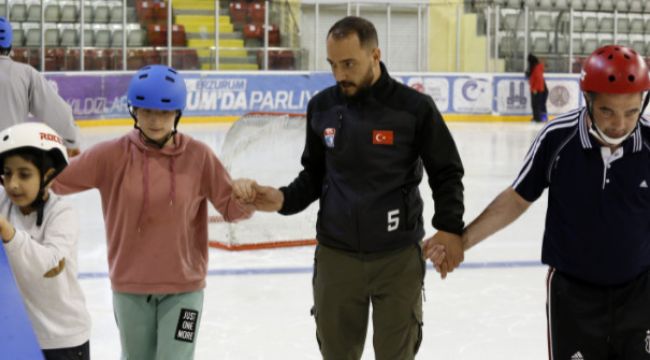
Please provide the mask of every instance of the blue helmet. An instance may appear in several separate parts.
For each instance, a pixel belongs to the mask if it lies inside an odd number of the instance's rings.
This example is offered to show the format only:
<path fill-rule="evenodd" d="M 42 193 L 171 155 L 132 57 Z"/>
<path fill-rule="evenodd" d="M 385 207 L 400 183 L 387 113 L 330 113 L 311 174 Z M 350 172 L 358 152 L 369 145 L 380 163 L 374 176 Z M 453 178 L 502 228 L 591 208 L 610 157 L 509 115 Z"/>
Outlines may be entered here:
<path fill-rule="evenodd" d="M 0 17 L 0 48 L 10 48 L 12 45 L 13 36 L 13 32 L 11 24 L 5 17 Z"/>
<path fill-rule="evenodd" d="M 175 69 L 164 65 L 149 65 L 138 70 L 131 80 L 128 90 L 127 97 L 127 103 L 129 107 L 163 110 L 174 110 L 183 111 L 186 104 L 187 91 L 184 79 Z"/>

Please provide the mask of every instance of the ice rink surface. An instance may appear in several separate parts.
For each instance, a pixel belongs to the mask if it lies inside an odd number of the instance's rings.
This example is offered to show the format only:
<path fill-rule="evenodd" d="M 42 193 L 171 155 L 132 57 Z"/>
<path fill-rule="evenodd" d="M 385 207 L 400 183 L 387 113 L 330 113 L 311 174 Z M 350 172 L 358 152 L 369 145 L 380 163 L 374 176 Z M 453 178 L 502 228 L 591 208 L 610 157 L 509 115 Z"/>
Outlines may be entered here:
<path fill-rule="evenodd" d="M 430 266 L 425 282 L 424 325 L 424 339 L 417 358 L 451 360 L 537 360 L 546 359 L 545 279 L 547 268 L 539 263 L 546 204 L 546 193 L 515 223 L 466 253 L 464 265 L 442 282 Z M 303 360 L 320 358 L 315 337 L 315 325 L 309 313 L 311 305 L 311 271 L 314 247 L 233 252 L 210 249 L 210 262 L 204 306 L 198 337 L 196 359 L 224 359 L 243 360 L 254 359 Z M 469 123 L 449 123 L 450 128 L 459 148 L 466 172 L 465 178 L 466 222 L 474 218 L 500 192 L 513 182 L 531 142 L 542 126 L 533 124 Z M 110 283 L 108 279 L 104 228 L 99 197 L 95 190 L 70 197 L 82 218 L 79 259 L 81 281 L 93 322 L 91 344 L 92 358 L 96 360 L 118 359 L 120 352 L 119 338 L 112 311 Z M 180 130 L 208 144 L 218 155 L 229 125 L 183 125 L 181 120 Z M 130 127 L 82 128 L 82 149 L 126 133 Z M 372 344 L 372 327 L 370 323 L 363 359 L 374 359 Z M 425 193 L 425 223 L 430 224 L 433 204 L 429 193 Z M 431 235 L 433 231 L 429 225 L 426 234 Z"/>

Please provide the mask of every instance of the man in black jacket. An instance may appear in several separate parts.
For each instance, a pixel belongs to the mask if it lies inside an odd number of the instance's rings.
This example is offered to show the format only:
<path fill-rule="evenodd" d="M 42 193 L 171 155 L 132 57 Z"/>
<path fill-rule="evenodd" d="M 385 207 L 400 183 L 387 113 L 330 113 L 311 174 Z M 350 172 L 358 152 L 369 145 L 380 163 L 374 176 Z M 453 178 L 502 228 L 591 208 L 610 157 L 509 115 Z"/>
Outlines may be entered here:
<path fill-rule="evenodd" d="M 323 90 L 310 101 L 307 112 L 306 144 L 301 161 L 304 168 L 291 184 L 278 190 L 251 182 L 235 189 L 235 194 L 263 211 L 278 211 L 285 216 L 299 212 L 320 198 L 314 271 L 314 306 L 312 310 L 317 326 L 317 339 L 324 359 L 360 359 L 363 350 L 367 328 L 369 305 L 373 307 L 374 347 L 377 359 L 413 359 L 422 338 L 422 297 L 425 268 L 421 242 L 425 234 L 422 214 L 423 204 L 418 188 L 426 168 L 435 204 L 434 227 L 439 231 L 423 245 L 428 247 L 435 243 L 444 247 L 446 261 L 441 266 L 443 271 L 455 268 L 463 259 L 461 237 L 464 211 L 462 178 L 464 170 L 454 142 L 432 99 L 392 79 L 381 61 L 376 31 L 372 23 L 357 17 L 346 17 L 332 26 L 327 37 L 327 54 L 337 85 Z"/>

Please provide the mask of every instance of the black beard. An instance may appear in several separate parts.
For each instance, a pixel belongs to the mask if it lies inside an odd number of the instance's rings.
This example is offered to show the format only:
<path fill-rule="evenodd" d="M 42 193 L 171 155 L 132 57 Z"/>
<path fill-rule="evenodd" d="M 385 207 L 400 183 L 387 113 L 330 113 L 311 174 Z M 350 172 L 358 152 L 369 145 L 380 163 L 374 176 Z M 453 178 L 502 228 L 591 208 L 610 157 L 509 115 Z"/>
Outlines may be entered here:
<path fill-rule="evenodd" d="M 359 100 L 365 98 L 370 94 L 370 90 L 372 86 L 372 82 L 374 75 L 370 67 L 368 71 L 359 85 L 357 85 L 357 92 L 353 95 L 347 95 L 344 90 L 344 87 L 342 86 L 342 82 L 337 82 L 337 84 L 341 90 L 341 94 L 347 99 L 351 101 Z"/>

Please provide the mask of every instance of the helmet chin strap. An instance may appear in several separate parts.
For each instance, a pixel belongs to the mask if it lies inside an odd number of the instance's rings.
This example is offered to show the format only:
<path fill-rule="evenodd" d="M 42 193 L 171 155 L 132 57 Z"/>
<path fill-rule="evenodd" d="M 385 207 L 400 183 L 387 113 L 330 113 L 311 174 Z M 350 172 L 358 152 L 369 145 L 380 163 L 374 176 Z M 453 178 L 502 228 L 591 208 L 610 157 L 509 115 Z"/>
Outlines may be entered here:
<path fill-rule="evenodd" d="M 182 115 L 183 114 L 179 111 L 175 119 L 174 126 L 171 132 L 166 135 L 165 138 L 160 141 L 157 141 L 147 136 L 142 129 L 138 127 L 137 122 L 137 118 L 135 115 L 134 109 L 131 107 L 128 108 L 129 112 L 131 116 L 134 120 L 134 128 L 138 129 L 141 135 L 145 140 L 145 142 L 158 148 L 162 149 L 166 144 L 177 132 L 177 125 Z"/>
<path fill-rule="evenodd" d="M 153 145 L 160 149 L 162 149 L 169 140 L 170 139 L 176 134 L 176 130 L 175 128 L 167 135 L 161 141 L 157 141 L 147 136 L 140 128 L 135 125 L 135 128 L 139 130 L 141 135 L 145 140 L 146 143 Z"/>
<path fill-rule="evenodd" d="M 636 129 L 636 125 L 631 131 L 624 135 L 620 137 L 616 138 L 612 138 L 608 136 L 601 130 L 598 127 L 592 119 L 592 125 L 589 129 L 590 134 L 594 135 L 597 138 L 607 145 L 615 146 L 620 144 L 627 139 L 632 132 Z"/>
<path fill-rule="evenodd" d="M 589 128 L 589 133 L 607 145 L 611 146 L 615 146 L 619 145 L 627 139 L 636 129 L 639 125 L 638 124 L 650 100 L 650 93 L 645 93 L 644 98 L 643 105 L 636 123 L 634 127 L 627 133 L 620 137 L 614 138 L 607 136 L 596 124 L 592 109 L 593 104 L 589 100 L 587 96 L 585 96 L 585 100 L 587 104 L 587 108 L 588 114 L 591 120 L 591 125 Z"/>

